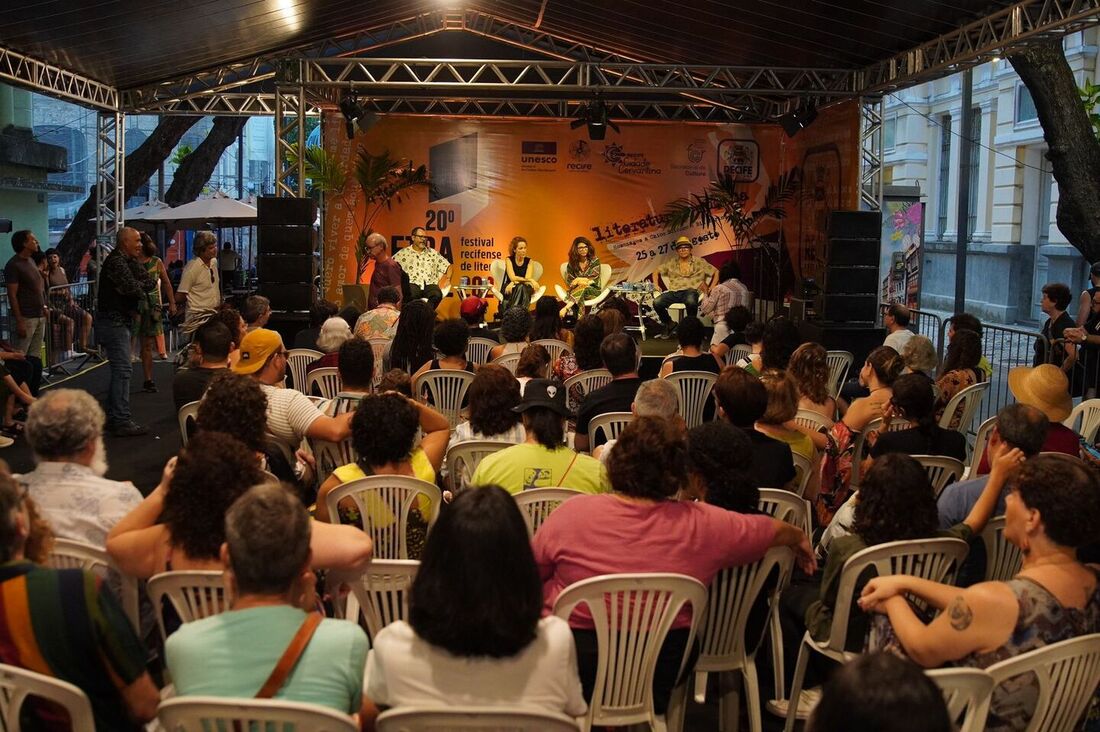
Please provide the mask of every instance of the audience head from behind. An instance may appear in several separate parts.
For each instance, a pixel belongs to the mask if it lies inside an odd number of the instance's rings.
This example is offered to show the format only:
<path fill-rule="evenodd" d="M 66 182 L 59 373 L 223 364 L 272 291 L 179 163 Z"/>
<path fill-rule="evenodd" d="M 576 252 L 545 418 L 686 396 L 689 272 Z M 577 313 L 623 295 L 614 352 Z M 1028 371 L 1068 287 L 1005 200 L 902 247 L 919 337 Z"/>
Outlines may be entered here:
<path fill-rule="evenodd" d="M 720 508 L 741 513 L 758 513 L 759 492 L 749 473 L 752 462 L 752 444 L 744 432 L 725 421 L 708 421 L 688 431 L 688 465 L 691 493 Z"/>
<path fill-rule="evenodd" d="M 529 344 L 522 351 L 516 367 L 516 376 L 528 378 L 548 378 L 550 363 L 550 355 L 546 348 L 539 344 Z"/>
<path fill-rule="evenodd" d="M 200 430 L 179 453 L 164 502 L 163 520 L 167 527 L 174 547 L 181 549 L 191 561 L 219 559 L 224 536 L 224 516 L 235 500 L 252 486 L 264 483 L 264 477 L 257 454 L 233 435 Z"/>
<path fill-rule="evenodd" d="M 938 365 L 938 357 L 935 347 L 930 339 L 921 335 L 914 335 L 906 343 L 901 354 L 906 368 L 910 373 L 921 374 L 932 378 Z"/>
<path fill-rule="evenodd" d="M 603 322 L 596 314 L 590 314 L 582 317 L 578 320 L 574 330 L 574 354 L 578 367 L 582 370 L 598 369 L 603 367 L 600 355 L 600 347 L 604 337 L 604 329 Z"/>
<path fill-rule="evenodd" d="M 320 328 L 326 320 L 337 315 L 339 308 L 335 303 L 325 300 L 318 300 L 310 307 L 309 314 L 309 323 L 311 328 Z"/>
<path fill-rule="evenodd" d="M 393 392 L 408 397 L 412 397 L 412 383 L 411 376 L 406 372 L 400 369 L 394 368 L 383 374 L 375 390 L 379 394 L 383 394 L 389 392 Z"/>
<path fill-rule="evenodd" d="M 762 344 L 764 333 L 764 324 L 754 320 L 747 323 L 744 329 L 743 333 L 747 344 L 751 346 Z"/>
<path fill-rule="evenodd" d="M 287 352 L 278 333 L 272 330 L 260 328 L 247 333 L 242 340 L 239 350 L 240 354 L 238 361 L 232 368 L 234 373 L 250 376 L 265 384 L 273 385 L 279 383 L 285 377 L 287 366 Z"/>
<path fill-rule="evenodd" d="M 471 295 L 462 301 L 459 312 L 461 318 L 471 328 L 480 328 L 484 327 L 484 317 L 488 307 L 488 303 L 485 299 Z"/>
<path fill-rule="evenodd" d="M 684 316 L 678 325 L 676 331 L 677 340 L 681 349 L 693 348 L 698 350 L 702 346 L 705 336 L 705 328 L 702 322 L 699 318 L 692 316 Z"/>
<path fill-rule="evenodd" d="M 827 358 L 827 350 L 821 345 L 814 342 L 807 342 L 799 346 L 792 355 L 786 372 L 793 378 L 800 397 L 804 397 L 815 404 L 825 404 L 830 397 L 829 389 L 831 376 Z"/>
<path fill-rule="evenodd" d="M 623 429 L 608 457 L 608 475 L 614 491 L 633 498 L 660 501 L 676 496 L 679 491 L 688 485 L 688 443 L 684 431 L 668 420 L 656 417 L 636 417 Z"/>
<path fill-rule="evenodd" d="M 768 392 L 761 380 L 741 368 L 730 366 L 723 369 L 712 390 L 721 412 L 734 426 L 744 429 L 752 429 L 755 423 L 763 417 L 768 407 Z"/>
<path fill-rule="evenodd" d="M 232 345 L 231 350 L 239 349 L 246 331 L 246 325 L 242 317 L 238 311 L 230 305 L 223 303 L 214 313 L 211 317 L 208 322 L 213 322 L 215 321 L 223 323 L 229 331 Z"/>
<path fill-rule="evenodd" d="M 441 356 L 453 358 L 465 358 L 466 350 L 470 335 L 469 325 L 461 319 L 446 319 L 435 326 L 433 337 L 434 346 Z"/>
<path fill-rule="evenodd" d="M 519 382 L 507 368 L 494 364 L 485 364 L 478 369 L 467 392 L 469 407 L 469 422 L 473 433 L 488 437 L 508 432 L 522 419 L 516 408 L 520 402 L 520 391 Z"/>
<path fill-rule="evenodd" d="M 781 426 L 794 419 L 798 411 L 799 395 L 793 379 L 787 372 L 774 369 L 766 369 L 759 379 L 764 386 L 767 394 L 767 408 L 758 421 L 767 425 Z"/>
<path fill-rule="evenodd" d="M 614 333 L 604 338 L 600 346 L 600 354 L 603 365 L 615 378 L 633 375 L 637 373 L 639 365 L 639 354 L 637 345 L 631 337 L 624 333 Z"/>
<path fill-rule="evenodd" d="M 512 410 L 521 414 L 528 440 L 536 443 L 551 451 L 564 447 L 566 422 L 570 414 L 566 402 L 565 387 L 559 381 L 548 379 L 533 379 L 527 383 L 519 404 Z"/>
<path fill-rule="evenodd" d="M 777 317 L 765 323 L 762 339 L 762 361 L 764 369 L 774 369 L 785 370 L 793 353 L 801 343 L 801 338 L 797 326 L 789 319 L 785 317 Z"/>
<path fill-rule="evenodd" d="M 940 372 L 941 376 L 952 371 L 961 370 L 971 370 L 978 374 L 978 367 L 982 357 L 982 344 L 980 336 L 973 331 L 960 329 L 955 331 L 955 336 L 950 340 Z"/>
<path fill-rule="evenodd" d="M 943 693 L 934 681 L 915 664 L 887 651 L 859 655 L 831 674 L 822 691 L 822 696 L 807 724 L 806 732 L 950 732 L 954 729 L 945 702 Z"/>
<path fill-rule="evenodd" d="M 357 463 L 368 476 L 383 466 L 403 464 L 409 460 L 414 449 L 419 429 L 419 414 L 413 403 L 403 395 L 392 393 L 380 393 L 363 396 L 351 422 L 351 434 L 352 444 L 358 456 Z"/>
<path fill-rule="evenodd" d="M 404 305 L 390 347 L 390 362 L 393 368 L 399 368 L 411 374 L 422 365 L 432 360 L 434 356 L 432 345 L 435 325 L 435 311 L 427 301 L 418 298 Z"/>
<path fill-rule="evenodd" d="M 909 325 L 911 316 L 908 308 L 900 303 L 892 303 L 886 308 L 883 318 L 884 324 L 889 332 L 907 328 Z"/>
<path fill-rule="evenodd" d="M 743 333 L 748 324 L 752 322 L 752 313 L 748 308 L 742 305 L 736 305 L 728 309 L 724 316 L 727 327 L 731 333 Z"/>
<path fill-rule="evenodd" d="M 322 326 L 317 339 L 317 346 L 320 351 L 327 354 L 335 352 L 347 341 L 353 337 L 351 329 L 342 317 L 333 317 L 326 320 Z"/>
<path fill-rule="evenodd" d="M 387 304 L 397 306 L 401 301 L 401 293 L 400 288 L 390 285 L 379 289 L 377 297 L 377 301 L 379 305 Z"/>
<path fill-rule="evenodd" d="M 245 322 L 250 328 L 265 327 L 271 315 L 270 299 L 261 295 L 253 295 L 246 298 L 240 313 Z"/>
<path fill-rule="evenodd" d="M 938 527 L 938 515 L 935 497 L 925 469 L 911 456 L 899 453 L 890 453 L 877 458 L 862 479 L 855 511 L 852 531 L 869 546 L 895 541 L 927 538 L 934 535 Z"/>
<path fill-rule="evenodd" d="M 724 282 L 735 279 L 740 280 L 742 275 L 740 267 L 735 259 L 731 259 L 724 262 L 719 270 L 719 281 Z"/>
<path fill-rule="evenodd" d="M 678 425 L 682 429 L 686 428 L 683 418 L 679 414 L 679 389 L 669 381 L 662 379 L 649 379 L 640 384 L 631 406 L 632 413 L 637 416 L 657 417 L 667 419 Z"/>
<path fill-rule="evenodd" d="M 1008 492 L 1005 499 L 1005 538 L 1022 550 L 1025 558 L 1035 549 L 1041 549 L 1045 555 L 1052 552 L 1068 553 L 1094 541 L 1100 528 L 1100 481 L 1094 468 L 1071 456 L 1060 454 L 1043 454 L 1026 460 L 1008 483 Z"/>
<path fill-rule="evenodd" d="M 230 434 L 254 452 L 263 452 L 266 444 L 267 406 L 267 397 L 257 382 L 250 377 L 227 371 L 216 375 L 211 381 L 199 405 L 196 421 L 196 431 Z"/>
<path fill-rule="evenodd" d="M 500 340 L 505 343 L 521 343 L 527 340 L 531 328 L 532 322 L 530 314 L 526 308 L 516 306 L 509 308 L 503 313 L 500 330 Z"/>
<path fill-rule="evenodd" d="M 369 342 L 356 338 L 350 338 L 340 346 L 337 369 L 340 377 L 342 391 L 360 393 L 366 393 L 371 391 L 375 367 L 374 349 Z"/>
<path fill-rule="evenodd" d="M 935 413 L 935 395 L 932 381 L 921 374 L 902 374 L 893 383 L 890 405 L 895 416 L 912 422 L 923 431 L 928 432 L 932 431 L 936 424 Z"/>
<path fill-rule="evenodd" d="M 514 656 L 535 640 L 543 602 L 542 587 L 524 520 L 513 496 L 497 486 L 485 486 L 462 491 L 441 515 L 428 536 L 417 574 L 409 593 L 409 624 L 420 638 L 460 658 L 505 658 Z"/>
<path fill-rule="evenodd" d="M 338 312 L 337 316 L 344 320 L 349 329 L 353 329 L 362 313 L 356 305 L 350 304 Z"/>
<path fill-rule="evenodd" d="M 562 326 L 560 312 L 562 305 L 557 299 L 551 296 L 544 296 L 535 303 L 535 315 L 530 334 L 531 340 L 546 339 L 560 339 L 562 335 Z"/>
<path fill-rule="evenodd" d="M 105 420 L 104 412 L 94 397 L 84 390 L 72 389 L 53 389 L 45 392 L 29 407 L 25 431 L 27 440 L 34 454 L 36 462 L 54 462 L 77 463 L 89 467 L 95 475 L 102 477 L 108 469 L 106 453 L 102 437 Z"/>
<path fill-rule="evenodd" d="M 220 549 L 227 585 L 238 600 L 243 597 L 277 597 L 287 604 L 298 606 L 302 597 L 308 595 L 316 578 L 310 568 L 310 545 L 311 527 L 308 511 L 291 489 L 280 484 L 267 483 L 250 487 L 234 501 L 226 513 L 224 522 L 225 540 Z"/>
<path fill-rule="evenodd" d="M 859 373 L 859 383 L 869 388 L 875 388 L 875 386 L 891 386 L 901 373 L 904 366 L 902 359 L 894 348 L 887 346 L 878 346 L 870 352 Z"/>
<path fill-rule="evenodd" d="M 1002 442 L 1013 448 L 1018 448 L 1029 458 L 1038 455 L 1042 449 L 1050 422 L 1045 414 L 1033 406 L 1021 403 L 1015 403 L 1002 408 L 997 414 L 995 427 L 989 437 L 989 447 L 993 448 Z"/>
<path fill-rule="evenodd" d="M 617 309 L 605 308 L 600 310 L 597 316 L 601 321 L 603 328 L 604 337 L 616 334 L 622 334 L 625 327 L 625 320 L 621 313 Z"/>
<path fill-rule="evenodd" d="M 197 329 L 194 340 L 196 354 L 201 364 L 208 367 L 217 368 L 222 368 L 227 365 L 229 354 L 234 344 L 230 330 L 224 323 L 217 319 L 211 318 Z"/>
<path fill-rule="evenodd" d="M 969 313 L 960 313 L 949 318 L 947 322 L 948 324 L 947 336 L 949 341 L 953 340 L 957 332 L 961 330 L 967 330 L 972 331 L 980 337 L 982 336 L 983 329 L 981 321 L 975 316 Z"/>

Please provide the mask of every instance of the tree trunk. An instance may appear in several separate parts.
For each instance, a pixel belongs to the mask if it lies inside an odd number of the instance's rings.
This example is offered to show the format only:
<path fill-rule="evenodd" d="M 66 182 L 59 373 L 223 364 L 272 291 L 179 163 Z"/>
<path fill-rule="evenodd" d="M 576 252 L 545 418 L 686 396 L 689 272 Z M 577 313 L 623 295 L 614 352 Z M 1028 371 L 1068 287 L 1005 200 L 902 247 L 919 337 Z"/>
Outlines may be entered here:
<path fill-rule="evenodd" d="M 178 206 L 195 200 L 209 180 L 222 155 L 229 145 L 235 143 L 248 118 L 244 117 L 215 117 L 210 131 L 204 140 L 189 154 L 183 158 L 165 195 L 164 202 L 172 206 Z"/>
<path fill-rule="evenodd" d="M 1008 59 L 1032 95 L 1049 149 L 1047 156 L 1058 185 L 1057 225 L 1062 234 L 1090 261 L 1100 260 L 1100 166 L 1100 146 L 1079 96 L 1077 82 L 1065 57 L 1061 41 L 1029 45 L 1008 55 Z"/>
<path fill-rule="evenodd" d="M 125 158 L 124 201 L 135 194 L 138 189 L 148 181 L 179 142 L 182 137 L 200 118 L 185 116 L 170 116 L 163 118 L 145 141 Z M 88 197 L 78 210 L 57 247 L 61 262 L 71 280 L 76 280 L 80 263 L 89 245 L 94 240 L 96 233 L 96 196 L 94 185 Z"/>

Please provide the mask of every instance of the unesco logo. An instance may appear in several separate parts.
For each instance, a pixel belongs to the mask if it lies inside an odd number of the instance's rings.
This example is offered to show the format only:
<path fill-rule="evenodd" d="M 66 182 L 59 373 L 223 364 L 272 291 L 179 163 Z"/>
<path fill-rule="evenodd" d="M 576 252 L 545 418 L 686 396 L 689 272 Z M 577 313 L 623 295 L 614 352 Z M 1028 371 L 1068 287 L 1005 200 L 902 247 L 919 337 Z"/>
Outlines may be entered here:
<path fill-rule="evenodd" d="M 548 141 L 522 141 L 521 146 L 521 163 L 530 164 L 552 164 L 557 162 L 557 143 Z"/>

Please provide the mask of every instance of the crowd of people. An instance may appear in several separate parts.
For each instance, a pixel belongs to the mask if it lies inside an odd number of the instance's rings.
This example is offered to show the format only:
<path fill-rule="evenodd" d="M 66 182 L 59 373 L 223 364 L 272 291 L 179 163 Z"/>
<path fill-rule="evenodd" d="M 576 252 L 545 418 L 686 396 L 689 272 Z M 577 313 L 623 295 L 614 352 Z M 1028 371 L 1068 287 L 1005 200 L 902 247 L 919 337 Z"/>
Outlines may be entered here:
<path fill-rule="evenodd" d="M 834 393 L 823 345 L 805 342 L 787 318 L 754 322 L 735 269 L 714 270 L 684 246 L 659 276 L 671 288 L 658 313 L 679 302 L 687 311 L 670 333 L 680 346 L 649 380 L 641 377 L 641 352 L 615 307 L 584 313 L 596 271 L 590 244 L 576 243 L 569 264 L 576 277 L 565 301 L 543 296 L 533 306 L 519 289 L 533 286 L 523 239 L 513 242 L 498 344 L 484 361 L 466 355 L 472 328 L 467 319 L 438 319 L 434 307 L 445 271 L 421 241 L 390 259 L 384 238 L 367 239 L 379 282 L 364 313 L 321 302 L 291 345 L 321 352 L 305 371 L 333 366 L 341 388 L 325 400 L 290 381 L 287 345 L 267 324 L 271 303 L 254 295 L 237 310 L 221 302 L 214 242 L 206 242 L 177 287 L 161 299 L 163 266 L 142 260 L 138 232 L 122 229 L 115 251 L 103 262 L 96 330 L 113 368 L 106 411 L 86 392 L 61 388 L 28 398 L 26 434 L 38 466 L 23 476 L 0 470 L 0 660 L 73 682 L 90 698 L 98 729 L 134 729 L 155 716 L 166 668 L 176 696 L 264 696 L 315 704 L 356 716 L 365 730 L 382 710 L 421 705 L 518 705 L 581 717 L 592 702 L 600 644 L 593 615 L 584 605 L 556 617 L 555 602 L 574 583 L 608 574 L 670 572 L 708 583 L 724 568 L 753 564 L 777 546 L 791 551 L 796 569 L 778 598 L 784 668 L 790 676 L 804 632 L 821 641 L 830 633 L 844 562 L 862 549 L 896 541 L 957 536 L 973 548 L 953 585 L 900 576 L 861 576 L 849 622 L 849 650 L 864 654 L 848 665 L 812 663 L 799 699 L 773 701 L 771 709 L 808 718 L 814 732 L 845 728 L 845 703 L 866 698 L 862 729 L 891 714 L 922 715 L 928 729 L 949 729 L 941 696 L 919 669 L 953 665 L 983 667 L 1053 642 L 1100 631 L 1100 592 L 1096 570 L 1084 563 L 1100 529 L 1100 479 L 1065 420 L 1073 403 L 1065 370 L 1047 363 L 1015 369 L 1008 380 L 1015 402 L 1001 409 L 984 451 L 969 458 L 962 414 L 940 427 L 950 396 L 989 377 L 982 357 L 980 321 L 967 314 L 954 317 L 942 365 L 899 306 L 887 311 L 888 340 L 858 364 L 856 381 Z M 163 304 L 187 304 L 193 342 L 171 385 L 176 408 L 198 401 L 194 431 L 147 496 L 130 483 L 107 480 L 103 433 L 136 434 L 128 409 L 132 318 Z M 326 500 L 339 487 L 367 476 L 409 476 L 441 487 L 442 506 L 416 500 L 409 509 L 409 558 L 420 560 L 406 615 L 369 638 L 359 623 L 327 617 L 340 595 L 317 574 L 356 574 L 368 568 L 377 547 L 362 527 L 396 519 L 368 503 Z M 45 565 L 55 538 L 105 547 L 121 574 L 140 579 L 178 570 L 223 570 L 232 609 L 170 628 L 163 644 L 145 600 L 135 626 L 119 605 L 117 580 Z M 655 662 L 653 708 L 665 714 L 685 663 L 694 658 L 690 629 L 702 607 L 678 612 Z M 993 516 L 1004 516 L 1006 538 L 1024 553 L 1018 575 L 987 582 L 980 534 Z M 441 369 L 472 373 L 456 424 L 420 390 L 417 377 Z M 1023 730 L 1035 690 L 1025 682 L 997 690 L 989 729 Z M 688 425 L 671 374 L 709 371 L 716 378 L 702 423 Z M 575 490 L 531 535 L 514 495 L 552 486 Z M 811 533 L 762 509 L 761 489 L 789 491 L 811 502 Z M 917 456 L 946 455 L 971 463 L 971 474 L 935 493 Z M 447 449 L 473 440 L 499 443 L 463 483 L 455 480 Z M 610 412 L 632 415 L 614 439 L 589 427 Z M 289 644 L 305 633 L 294 672 L 271 679 Z M 566 389 L 566 378 L 606 368 L 604 387 Z M 880 686 L 905 684 L 890 710 L 878 707 Z M 698 316 L 720 313 L 721 331 L 710 332 Z M 37 332 L 29 301 L 23 315 L 27 339 Z M 752 347 L 739 363 L 727 364 L 729 350 Z M 565 348 L 552 358 L 542 339 L 560 340 Z M 571 331 L 562 322 L 572 309 L 581 315 Z M 49 718 L 56 710 L 35 705 L 28 712 Z M 325 462 L 330 454 L 351 455 L 344 465 Z M 141 330 L 151 353 L 157 333 Z M 492 363 L 517 354 L 519 364 Z"/>

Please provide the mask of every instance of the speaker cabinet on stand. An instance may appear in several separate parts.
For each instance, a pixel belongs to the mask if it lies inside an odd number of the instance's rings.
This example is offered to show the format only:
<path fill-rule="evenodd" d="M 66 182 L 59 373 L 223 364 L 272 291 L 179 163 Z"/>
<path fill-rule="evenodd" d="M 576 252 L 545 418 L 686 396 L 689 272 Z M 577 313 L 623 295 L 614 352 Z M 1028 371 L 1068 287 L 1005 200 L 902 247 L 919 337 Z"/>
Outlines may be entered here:
<path fill-rule="evenodd" d="M 257 227 L 258 237 L 257 274 L 259 282 L 259 293 L 269 298 L 273 313 L 270 322 L 276 324 L 276 329 L 290 328 L 302 323 L 308 324 L 308 312 L 314 300 L 314 283 L 317 273 L 317 261 L 315 256 L 316 238 L 314 227 L 317 212 L 314 200 L 306 198 L 260 197 L 257 203 Z"/>

